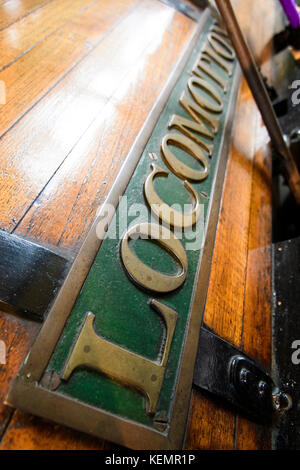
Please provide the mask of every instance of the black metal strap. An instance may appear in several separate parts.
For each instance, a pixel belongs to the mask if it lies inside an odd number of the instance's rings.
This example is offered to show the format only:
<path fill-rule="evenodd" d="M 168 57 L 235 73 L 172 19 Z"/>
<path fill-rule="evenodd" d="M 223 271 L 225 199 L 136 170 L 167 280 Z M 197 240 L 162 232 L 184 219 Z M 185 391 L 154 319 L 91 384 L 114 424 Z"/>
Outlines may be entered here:
<path fill-rule="evenodd" d="M 272 417 L 274 413 L 274 402 L 278 404 L 282 407 L 282 396 L 268 373 L 258 364 L 235 347 L 215 334 L 204 325 L 201 329 L 198 352 L 194 373 L 194 385 L 222 398 L 251 418 L 256 421 L 263 422 L 269 421 Z"/>

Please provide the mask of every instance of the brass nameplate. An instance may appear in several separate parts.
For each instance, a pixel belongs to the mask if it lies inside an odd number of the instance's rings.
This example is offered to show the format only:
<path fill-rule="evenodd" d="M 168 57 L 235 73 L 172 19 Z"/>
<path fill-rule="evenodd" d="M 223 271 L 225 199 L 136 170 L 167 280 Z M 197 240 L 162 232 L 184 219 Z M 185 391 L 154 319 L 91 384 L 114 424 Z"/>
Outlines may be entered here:
<path fill-rule="evenodd" d="M 207 291 L 209 273 L 230 139 L 229 138 L 240 75 L 233 49 L 226 34 L 206 13 L 193 48 L 172 89 L 168 91 L 168 98 L 141 151 L 132 152 L 106 202 L 102 208 L 50 312 L 46 321 L 7 398 L 9 404 L 69 426 L 133 448 L 172 449 L 182 447 L 192 384 L 194 364 Z"/>

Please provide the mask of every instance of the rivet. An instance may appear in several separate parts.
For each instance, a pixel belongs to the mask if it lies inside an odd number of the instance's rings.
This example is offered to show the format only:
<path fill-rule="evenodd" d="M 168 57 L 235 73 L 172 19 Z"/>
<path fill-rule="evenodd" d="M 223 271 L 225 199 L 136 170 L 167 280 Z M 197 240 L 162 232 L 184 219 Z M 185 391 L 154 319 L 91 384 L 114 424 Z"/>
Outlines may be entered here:
<path fill-rule="evenodd" d="M 240 378 L 241 382 L 246 383 L 247 383 L 250 373 L 250 371 L 248 369 L 244 368 L 242 368 L 240 372 Z"/>

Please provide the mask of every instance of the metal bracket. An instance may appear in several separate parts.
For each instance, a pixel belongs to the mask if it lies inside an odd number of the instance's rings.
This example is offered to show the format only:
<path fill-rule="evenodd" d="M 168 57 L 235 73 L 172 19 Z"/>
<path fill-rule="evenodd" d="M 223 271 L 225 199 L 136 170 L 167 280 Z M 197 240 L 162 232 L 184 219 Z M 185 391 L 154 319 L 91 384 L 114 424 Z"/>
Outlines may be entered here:
<path fill-rule="evenodd" d="M 4 311 L 16 313 L 23 315 L 29 318 L 42 320 L 44 315 L 58 291 L 67 272 L 70 266 L 70 262 L 52 251 L 41 246 L 0 230 L 0 270 L 1 274 L 0 279 L 0 308 Z"/>
<path fill-rule="evenodd" d="M 288 405 L 288 400 L 280 391 L 273 381 L 270 375 L 257 363 L 238 349 L 215 334 L 204 325 L 201 329 L 197 356 L 194 373 L 194 385 L 224 399 L 248 417 L 258 422 L 268 422 L 272 420 L 275 411 L 283 411 Z"/>
<path fill-rule="evenodd" d="M 269 421 L 274 414 L 274 410 L 281 411 L 289 405 L 288 399 L 279 390 L 268 373 L 258 364 L 235 347 L 215 334 L 204 325 L 201 330 L 193 381 L 194 385 L 222 398 L 256 421 Z M 44 314 L 49 308 L 60 286 L 70 267 L 70 262 L 48 249 L 0 230 L 0 251 L 1 255 L 0 264 L 2 275 L 0 279 L 0 305 L 2 309 L 9 311 L 13 310 L 26 316 L 42 320 Z"/>

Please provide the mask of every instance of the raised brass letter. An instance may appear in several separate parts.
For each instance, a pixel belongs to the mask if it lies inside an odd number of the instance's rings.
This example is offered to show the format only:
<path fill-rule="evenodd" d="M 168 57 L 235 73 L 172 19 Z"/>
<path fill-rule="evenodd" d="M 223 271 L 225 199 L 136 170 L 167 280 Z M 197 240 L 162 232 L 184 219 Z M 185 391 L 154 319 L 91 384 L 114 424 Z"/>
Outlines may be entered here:
<path fill-rule="evenodd" d="M 217 113 L 221 113 L 223 110 L 223 103 L 221 98 L 219 94 L 213 85 L 209 84 L 206 80 L 196 77 L 191 77 L 188 81 L 188 87 L 190 92 L 194 99 L 201 107 L 210 112 Z M 199 88 L 206 92 L 216 102 L 214 103 L 206 98 L 200 94 L 198 90 Z"/>
<path fill-rule="evenodd" d="M 121 245 L 121 258 L 125 268 L 132 279 L 140 286 L 148 290 L 160 293 L 166 293 L 174 291 L 182 285 L 186 278 L 188 267 L 188 260 L 184 248 L 178 239 L 167 228 L 151 223 L 139 224 L 128 230 L 123 239 Z M 174 275 L 167 275 L 152 269 L 143 263 L 132 251 L 129 246 L 129 239 L 138 237 L 143 238 L 147 237 L 154 240 L 164 248 L 169 251 L 172 256 L 181 264 L 181 271 Z"/>
<path fill-rule="evenodd" d="M 199 123 L 185 118 L 177 115 L 173 115 L 168 125 L 169 129 L 175 128 L 193 140 L 207 151 L 210 156 L 213 152 L 213 145 L 209 145 L 194 134 L 190 130 L 194 131 L 201 135 L 205 136 L 208 139 L 213 140 L 213 135 L 203 123 Z"/>
<path fill-rule="evenodd" d="M 175 228 L 183 229 L 192 227 L 197 221 L 200 215 L 201 205 L 200 199 L 197 193 L 191 185 L 186 181 L 183 183 L 194 199 L 194 206 L 193 211 L 189 214 L 180 213 L 162 201 L 156 192 L 153 185 L 153 181 L 156 176 L 161 176 L 168 177 L 169 172 L 152 163 L 150 166 L 152 171 L 145 182 L 144 189 L 146 199 L 152 210 L 161 220 Z"/>
<path fill-rule="evenodd" d="M 178 315 L 174 310 L 159 302 L 152 299 L 149 304 L 162 315 L 166 329 L 165 342 L 163 356 L 160 362 L 155 362 L 127 350 L 97 335 L 94 330 L 93 324 L 95 316 L 91 313 L 88 313 L 78 338 L 69 357 L 62 375 L 62 379 L 68 380 L 74 370 L 79 367 L 91 368 L 102 373 L 127 386 L 132 387 L 146 394 L 147 398 L 147 413 L 151 414 L 155 413 L 164 377 L 165 370 L 176 325 Z"/>
<path fill-rule="evenodd" d="M 200 147 L 187 137 L 176 133 L 172 134 L 170 133 L 165 136 L 162 141 L 161 146 L 162 153 L 165 160 L 169 167 L 171 168 L 172 172 L 181 178 L 198 182 L 204 180 L 208 176 L 209 170 L 209 166 L 207 158 Z M 179 148 L 187 152 L 188 153 L 203 165 L 204 169 L 202 171 L 193 169 L 178 159 L 170 149 L 169 144 Z"/>

